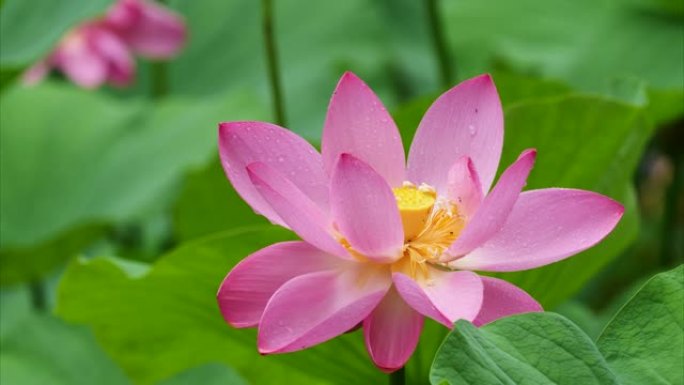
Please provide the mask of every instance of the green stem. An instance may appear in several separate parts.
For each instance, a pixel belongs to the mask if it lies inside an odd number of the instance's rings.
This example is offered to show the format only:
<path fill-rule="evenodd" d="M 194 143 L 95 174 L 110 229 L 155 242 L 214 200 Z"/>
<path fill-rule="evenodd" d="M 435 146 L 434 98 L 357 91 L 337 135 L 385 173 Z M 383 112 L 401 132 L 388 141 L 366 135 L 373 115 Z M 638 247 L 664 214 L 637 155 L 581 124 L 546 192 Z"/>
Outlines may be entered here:
<path fill-rule="evenodd" d="M 673 178 L 670 185 L 667 187 L 664 205 L 664 210 L 662 218 L 660 259 L 662 266 L 667 267 L 673 266 L 680 263 L 684 260 L 684 252 L 681 245 L 682 228 L 681 213 L 682 196 L 684 176 L 684 153 L 682 153 L 680 144 L 684 138 L 684 120 L 679 120 L 659 130 L 658 137 L 658 144 L 662 152 L 670 158 L 673 165 Z"/>
<path fill-rule="evenodd" d="M 164 97 L 169 93 L 168 78 L 168 70 L 167 63 L 162 61 L 154 61 L 150 63 L 151 73 L 151 93 L 153 99 L 160 99 Z M 166 4 L 168 0 L 157 0 L 161 4 Z"/>
<path fill-rule="evenodd" d="M 46 310 L 46 289 L 44 283 L 41 281 L 34 281 L 30 283 L 30 290 L 31 302 L 34 310 L 41 312 Z"/>
<path fill-rule="evenodd" d="M 405 385 L 405 368 L 403 367 L 398 370 L 390 374 L 389 379 L 389 384 L 392 385 Z"/>
<path fill-rule="evenodd" d="M 286 121 L 284 111 L 284 106 L 278 62 L 277 48 L 275 42 L 273 16 L 273 7 L 272 0 L 262 0 L 262 16 L 264 40 L 266 49 L 267 62 L 269 78 L 271 89 L 272 101 L 276 123 L 281 126 L 286 126 Z"/>
<path fill-rule="evenodd" d="M 684 156 L 675 150 L 672 157 L 673 165 L 673 179 L 666 192 L 665 204 L 662 225 L 661 254 L 661 262 L 663 266 L 668 267 L 681 263 L 684 258 L 681 253 L 681 249 L 677 245 L 677 220 L 680 209 L 678 205 L 682 188 L 682 181 L 684 178 Z"/>
<path fill-rule="evenodd" d="M 154 99 L 158 99 L 162 98 L 168 94 L 168 78 L 167 63 L 161 62 L 151 62 L 151 68 L 152 96 Z"/>
<path fill-rule="evenodd" d="M 452 85 L 452 81 L 456 74 L 452 70 L 452 65 L 446 45 L 443 28 L 439 14 L 437 0 L 426 0 L 426 4 L 428 15 L 428 19 L 434 47 L 438 62 L 440 73 L 441 83 L 443 88 L 448 88 Z"/>

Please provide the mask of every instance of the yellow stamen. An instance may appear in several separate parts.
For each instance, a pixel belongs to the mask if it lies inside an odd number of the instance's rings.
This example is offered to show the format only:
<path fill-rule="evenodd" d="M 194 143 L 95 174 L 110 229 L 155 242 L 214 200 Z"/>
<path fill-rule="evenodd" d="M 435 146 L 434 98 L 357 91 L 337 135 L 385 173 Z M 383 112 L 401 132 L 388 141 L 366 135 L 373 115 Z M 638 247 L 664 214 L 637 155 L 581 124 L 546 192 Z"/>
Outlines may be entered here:
<path fill-rule="evenodd" d="M 411 276 L 417 280 L 429 280 L 429 275 L 428 264 L 436 265 L 440 263 L 439 258 L 458 237 L 465 224 L 463 217 L 459 215 L 455 206 L 449 203 L 443 208 L 435 209 L 428 219 L 427 223 L 422 232 L 413 239 L 405 243 L 404 248 L 404 256 L 400 262 L 396 263 L 393 267 L 393 271 L 400 271 Z"/>
<path fill-rule="evenodd" d="M 405 241 L 409 241 L 417 236 L 422 232 L 432 211 L 436 200 L 436 193 L 427 189 L 420 189 L 411 185 L 406 185 L 403 187 L 393 189 L 393 190 L 399 209 L 404 230 L 404 235 Z"/>
<path fill-rule="evenodd" d="M 401 258 L 391 265 L 391 271 L 406 274 L 419 281 L 430 282 L 429 271 L 430 265 L 441 267 L 440 257 L 458 237 L 465 225 L 464 217 L 459 214 L 457 207 L 454 203 L 437 198 L 435 190 L 425 185 L 419 187 L 406 182 L 403 187 L 393 189 L 399 210 L 404 230 L 404 244 Z M 372 265 L 377 264 L 353 248 L 345 238 L 340 237 L 339 241 L 358 261 Z"/>

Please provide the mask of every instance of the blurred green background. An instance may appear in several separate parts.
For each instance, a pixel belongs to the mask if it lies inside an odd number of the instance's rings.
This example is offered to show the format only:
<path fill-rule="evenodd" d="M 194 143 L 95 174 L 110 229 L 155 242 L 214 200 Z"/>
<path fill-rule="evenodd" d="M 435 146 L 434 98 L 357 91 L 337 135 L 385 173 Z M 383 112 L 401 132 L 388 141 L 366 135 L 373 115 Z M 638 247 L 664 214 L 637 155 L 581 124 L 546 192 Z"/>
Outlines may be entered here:
<path fill-rule="evenodd" d="M 221 320 L 214 295 L 226 271 L 251 251 L 293 235 L 269 226 L 238 198 L 220 169 L 216 142 L 218 121 L 273 120 L 260 2 L 251 0 L 171 0 L 165 3 L 186 18 L 190 38 L 181 55 L 166 63 L 138 62 L 136 84 L 126 89 L 81 90 L 56 74 L 36 87 L 24 87 L 18 78 L 24 70 L 47 53 L 71 26 L 105 11 L 111 0 L 5 0 L 0 3 L 0 302 L 0 381 L 3 385 L 44 384 L 372 384 L 386 381 L 367 357 L 360 333 L 352 333 L 308 351 L 276 357 L 259 357 L 253 331 L 231 329 Z M 684 250 L 684 2 L 677 0 L 426 0 L 362 0 L 328 1 L 274 0 L 274 17 L 287 127 L 318 144 L 329 97 L 343 71 L 352 70 L 378 93 L 399 124 L 407 148 L 422 113 L 439 94 L 462 80 L 484 72 L 492 73 L 505 108 L 506 132 L 502 165 L 508 165 L 523 148 L 536 147 L 540 155 L 527 187 L 576 187 L 601 192 L 621 201 L 627 208 L 621 224 L 601 245 L 568 260 L 538 270 L 502 275 L 532 293 L 547 309 L 564 313 L 593 337 L 644 278 L 682 263 Z M 445 331 L 428 323 L 417 352 L 406 369 L 412 384 L 427 384 L 430 361 Z"/>

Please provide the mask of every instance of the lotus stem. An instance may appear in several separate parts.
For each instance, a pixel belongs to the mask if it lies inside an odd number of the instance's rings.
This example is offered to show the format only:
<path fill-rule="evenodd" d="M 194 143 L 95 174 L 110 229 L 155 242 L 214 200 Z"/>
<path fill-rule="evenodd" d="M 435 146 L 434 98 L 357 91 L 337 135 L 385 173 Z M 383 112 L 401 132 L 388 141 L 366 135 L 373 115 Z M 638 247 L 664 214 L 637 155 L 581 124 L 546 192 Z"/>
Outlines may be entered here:
<path fill-rule="evenodd" d="M 437 1 L 439 0 L 425 0 L 427 9 L 429 26 L 431 32 L 432 40 L 439 67 L 440 77 L 442 87 L 445 89 L 451 87 L 453 79 L 456 75 L 452 68 L 453 68 L 446 44 L 443 27 L 440 16 Z"/>
<path fill-rule="evenodd" d="M 284 106 L 278 62 L 277 50 L 274 33 L 273 12 L 273 5 L 272 0 L 262 0 L 262 11 L 263 33 L 267 59 L 268 72 L 272 98 L 273 107 L 276 123 L 281 126 L 286 126 L 286 122 L 284 110 Z"/>
<path fill-rule="evenodd" d="M 405 385 L 405 368 L 403 367 L 398 370 L 390 374 L 389 379 L 389 384 L 392 385 Z"/>

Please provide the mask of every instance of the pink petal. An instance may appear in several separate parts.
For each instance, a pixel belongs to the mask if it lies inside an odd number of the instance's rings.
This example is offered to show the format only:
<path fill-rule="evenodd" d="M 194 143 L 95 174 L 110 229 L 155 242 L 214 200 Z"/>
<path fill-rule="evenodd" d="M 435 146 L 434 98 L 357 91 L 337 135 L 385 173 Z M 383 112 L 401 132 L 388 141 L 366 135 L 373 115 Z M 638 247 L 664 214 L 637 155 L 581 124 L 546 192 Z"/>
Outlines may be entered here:
<path fill-rule="evenodd" d="M 349 258 L 348 253 L 344 248 L 333 236 L 334 231 L 330 217 L 325 213 L 287 178 L 271 167 L 262 162 L 254 162 L 247 167 L 247 171 L 252 182 L 258 191 L 288 226 L 307 242 L 325 251 L 344 258 Z"/>
<path fill-rule="evenodd" d="M 93 47 L 108 64 L 108 78 L 111 83 L 118 86 L 124 86 L 130 84 L 134 77 L 135 63 L 123 41 L 118 36 L 104 28 L 96 28 L 91 32 L 89 42 Z"/>
<path fill-rule="evenodd" d="M 22 75 L 22 84 L 29 86 L 35 85 L 39 83 L 46 77 L 49 72 L 51 68 L 51 64 L 49 59 L 44 59 L 39 61 L 25 71 Z"/>
<path fill-rule="evenodd" d="M 185 24 L 181 16 L 167 8 L 150 1 L 140 0 L 122 0 L 108 12 L 107 23 L 122 36 L 135 52 L 145 57 L 158 59 L 171 57 L 177 54 L 184 44 L 186 37 L 186 31 Z"/>
<path fill-rule="evenodd" d="M 391 285 L 388 268 L 373 268 L 365 264 L 356 264 L 355 268 L 336 271 L 319 272 L 303 275 L 290 280 L 278 289 L 268 303 L 259 325 L 258 348 L 262 354 L 290 352 L 303 349 L 325 341 L 348 331 L 366 318 L 379 303 Z"/>
<path fill-rule="evenodd" d="M 460 213 L 470 219 L 478 208 L 484 196 L 481 184 L 479 178 L 470 157 L 460 157 L 448 172 L 447 197 L 453 202 L 457 203 Z"/>
<path fill-rule="evenodd" d="M 268 301 L 279 287 L 291 279 L 298 276 L 318 271 L 329 270 L 339 267 L 340 263 L 339 258 L 335 258 L 304 242 L 297 241 L 277 243 L 253 253 L 233 268 L 223 281 L 218 291 L 217 298 L 220 309 L 224 319 L 234 327 L 247 327 L 256 326 L 261 318 Z"/>
<path fill-rule="evenodd" d="M 489 277 L 481 277 L 484 287 L 484 297 L 481 310 L 477 317 L 473 322 L 478 327 L 507 316 L 531 312 L 539 312 L 543 311 L 542 306 L 527 293 L 521 289 L 503 280 Z"/>
<path fill-rule="evenodd" d="M 55 66 L 59 67 L 73 82 L 82 87 L 87 88 L 95 88 L 101 85 L 107 80 L 108 72 L 108 65 L 106 59 L 101 56 L 98 51 L 91 46 L 88 42 L 90 31 L 84 28 L 82 30 L 74 32 L 62 41 L 54 54 Z"/>
<path fill-rule="evenodd" d="M 477 274 L 467 271 L 461 271 L 451 272 L 438 270 L 434 268 L 429 268 L 430 277 L 426 280 L 415 280 L 405 274 L 398 272 L 393 273 L 393 280 L 400 295 L 411 307 L 420 313 L 433 319 L 443 324 L 449 328 L 453 327 L 453 323 L 460 319 L 471 321 L 476 317 L 481 307 L 483 295 L 483 288 L 481 280 Z"/>
<path fill-rule="evenodd" d="M 401 186 L 404 180 L 405 163 L 403 145 L 397 128 L 393 120 L 379 99 L 367 85 L 355 75 L 347 71 L 340 80 L 330 102 L 323 131 L 322 146 L 323 159 L 327 171 L 331 174 L 339 156 L 344 153 L 349 153 L 367 163 L 393 187 Z"/>
<path fill-rule="evenodd" d="M 393 287 L 385 296 L 383 300 L 363 322 L 364 334 L 366 347 L 375 365 L 385 372 L 392 372 L 404 366 L 416 348 L 423 325 L 423 316 L 418 313 L 405 303 Z"/>
<path fill-rule="evenodd" d="M 466 226 L 459 237 L 443 255 L 443 261 L 449 261 L 464 255 L 483 244 L 498 232 L 504 225 L 514 205 L 518 198 L 536 158 L 536 150 L 526 150 L 520 156 L 501 176 L 497 184 L 484 200 L 470 222 Z"/>
<path fill-rule="evenodd" d="M 409 153 L 407 174 L 409 180 L 417 184 L 424 183 L 432 185 L 441 193 L 446 187 L 448 171 L 457 159 L 467 156 L 471 158 L 479 174 L 484 192 L 488 191 L 496 173 L 503 144 L 503 113 L 497 91 L 489 75 L 483 75 L 461 83 L 440 96 L 427 111 L 418 128 Z"/>
<path fill-rule="evenodd" d="M 349 242 L 353 248 L 373 260 L 380 262 L 391 262 L 401 257 L 401 249 L 403 245 L 403 228 L 396 200 L 392 191 L 386 181 L 367 164 L 349 154 L 342 154 L 332 175 L 331 184 L 331 205 L 333 216 L 340 232 Z"/>
<path fill-rule="evenodd" d="M 624 211 L 623 205 L 609 198 L 590 191 L 554 188 L 528 191 L 521 194 L 503 228 L 485 244 L 459 260 L 452 262 L 452 266 L 461 269 L 492 271 L 514 271 L 530 269 L 555 262 L 580 252 L 596 244 L 612 231 L 619 221 Z"/>
<path fill-rule="evenodd" d="M 246 165 L 255 162 L 263 162 L 286 176 L 290 180 L 325 212 L 329 211 L 328 198 L 328 177 L 323 168 L 321 157 L 310 144 L 300 137 L 287 130 L 273 124 L 258 122 L 231 122 L 219 124 L 219 150 L 222 164 L 227 176 L 241 197 L 255 210 L 269 219 L 273 223 L 285 225 L 283 221 L 257 191 L 250 181 L 246 171 Z"/>

